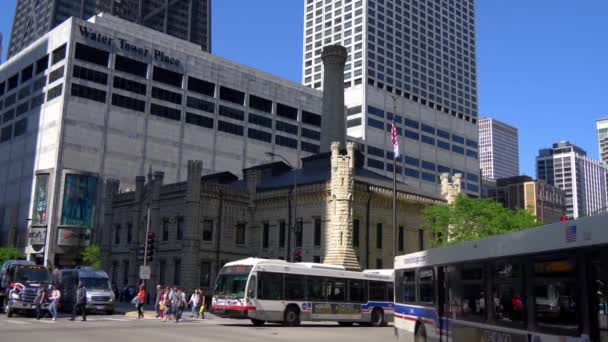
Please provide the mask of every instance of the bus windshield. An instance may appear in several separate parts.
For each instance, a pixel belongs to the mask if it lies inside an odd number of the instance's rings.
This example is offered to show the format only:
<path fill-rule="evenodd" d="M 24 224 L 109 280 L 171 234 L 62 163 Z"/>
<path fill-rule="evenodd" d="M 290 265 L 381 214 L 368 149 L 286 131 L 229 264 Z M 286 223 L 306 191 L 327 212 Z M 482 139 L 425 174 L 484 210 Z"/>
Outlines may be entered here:
<path fill-rule="evenodd" d="M 245 290 L 248 277 L 252 267 L 250 266 L 231 266 L 223 268 L 217 280 L 216 286 L 213 295 L 225 297 L 242 298 L 245 296 Z"/>
<path fill-rule="evenodd" d="M 47 268 L 36 266 L 32 267 L 24 266 L 20 266 L 16 269 L 14 281 L 16 282 L 29 283 L 50 283 L 50 273 Z"/>
<path fill-rule="evenodd" d="M 110 288 L 109 282 L 107 278 L 80 278 L 80 280 L 88 290 L 109 290 Z"/>

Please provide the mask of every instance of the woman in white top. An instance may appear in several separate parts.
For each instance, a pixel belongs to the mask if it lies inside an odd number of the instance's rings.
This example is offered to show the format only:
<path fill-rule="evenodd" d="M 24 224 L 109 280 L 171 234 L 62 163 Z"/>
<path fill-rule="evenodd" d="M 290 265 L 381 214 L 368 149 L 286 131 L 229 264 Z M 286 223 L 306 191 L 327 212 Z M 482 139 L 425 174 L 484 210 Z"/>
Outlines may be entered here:
<path fill-rule="evenodd" d="M 198 309 L 199 297 L 198 290 L 195 290 L 191 296 L 189 301 L 188 302 L 189 305 L 191 305 L 191 318 L 194 318 L 196 315 L 198 318 Z"/>
<path fill-rule="evenodd" d="M 61 296 L 60 290 L 58 285 L 54 285 L 54 287 L 50 296 L 51 302 L 49 306 L 49 312 L 50 312 L 52 316 L 52 320 L 55 321 L 57 316 L 57 308 L 58 308 Z"/>

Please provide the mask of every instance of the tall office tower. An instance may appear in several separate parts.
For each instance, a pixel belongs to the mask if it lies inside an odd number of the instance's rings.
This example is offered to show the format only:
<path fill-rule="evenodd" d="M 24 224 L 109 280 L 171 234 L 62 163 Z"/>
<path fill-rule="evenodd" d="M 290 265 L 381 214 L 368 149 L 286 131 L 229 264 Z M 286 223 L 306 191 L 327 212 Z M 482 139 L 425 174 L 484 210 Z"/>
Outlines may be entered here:
<path fill-rule="evenodd" d="M 599 157 L 601 161 L 608 164 L 608 118 L 604 118 L 596 121 L 598 135 Z"/>
<path fill-rule="evenodd" d="M 98 13 L 105 12 L 188 41 L 198 44 L 206 51 L 211 51 L 211 29 L 210 0 L 174 0 L 170 1 L 162 0 L 17 0 L 15 13 L 8 52 L 9 58 L 17 53 L 50 30 L 72 16 L 86 19 Z"/>
<path fill-rule="evenodd" d="M 556 143 L 549 149 L 541 149 L 536 159 L 537 167 L 537 178 L 542 180 L 563 190 L 565 197 L 566 213 L 569 218 L 575 218 L 592 215 L 604 210 L 608 207 L 606 176 L 607 168 L 604 163 L 589 158 L 584 150 L 577 146 L 566 141 Z"/>
<path fill-rule="evenodd" d="M 518 131 L 518 129 L 514 127 L 492 118 L 480 118 L 479 123 L 480 168 L 484 178 L 495 179 L 514 177 L 519 175 Z"/>
<path fill-rule="evenodd" d="M 345 68 L 345 104 L 347 108 L 347 132 L 350 140 L 357 142 L 366 149 L 366 166 L 392 176 L 392 147 L 389 128 L 394 120 L 397 127 L 402 155 L 397 161 L 397 172 L 400 179 L 410 185 L 437 193 L 439 189 L 437 181 L 440 172 L 463 173 L 465 191 L 472 195 L 479 195 L 478 127 L 475 21 L 475 5 L 473 0 L 304 0 L 304 15 L 303 84 L 318 89 L 322 89 L 323 69 L 321 53 L 324 46 L 337 44 L 345 46 L 349 55 Z"/>

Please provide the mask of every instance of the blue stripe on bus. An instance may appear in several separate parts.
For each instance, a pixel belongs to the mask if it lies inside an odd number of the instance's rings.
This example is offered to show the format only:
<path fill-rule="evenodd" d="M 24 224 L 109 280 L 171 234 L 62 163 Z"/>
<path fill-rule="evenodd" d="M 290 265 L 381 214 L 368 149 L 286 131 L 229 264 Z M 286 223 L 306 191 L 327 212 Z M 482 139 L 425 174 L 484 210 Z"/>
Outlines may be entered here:
<path fill-rule="evenodd" d="M 369 302 L 365 304 L 362 304 L 361 306 L 361 310 L 369 310 L 375 307 L 379 307 L 385 309 L 393 309 L 394 307 L 394 303 L 390 302 Z"/>
<path fill-rule="evenodd" d="M 440 321 L 437 312 L 436 308 L 431 308 L 417 307 L 401 304 L 395 304 L 395 314 L 412 316 L 432 321 L 435 325 L 437 327 Z M 442 325 L 445 329 L 447 321 L 445 318 L 441 320 Z"/>

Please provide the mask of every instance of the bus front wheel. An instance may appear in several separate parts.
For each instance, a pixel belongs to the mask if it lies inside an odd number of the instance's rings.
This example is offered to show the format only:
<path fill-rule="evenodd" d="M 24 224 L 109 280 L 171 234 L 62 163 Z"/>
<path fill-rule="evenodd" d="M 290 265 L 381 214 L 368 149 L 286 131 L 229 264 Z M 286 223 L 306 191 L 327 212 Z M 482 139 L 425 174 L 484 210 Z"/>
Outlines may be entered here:
<path fill-rule="evenodd" d="M 284 324 L 287 326 L 295 327 L 300 325 L 300 315 L 299 308 L 297 308 L 297 306 L 292 305 L 287 307 L 284 313 Z"/>
<path fill-rule="evenodd" d="M 374 308 L 372 312 L 371 317 L 371 325 L 374 327 L 380 327 L 385 325 L 385 323 L 384 314 L 382 310 L 378 308 Z"/>
<path fill-rule="evenodd" d="M 425 342 L 427 341 L 426 332 L 424 325 L 420 324 L 417 325 L 416 330 L 414 342 Z"/>

